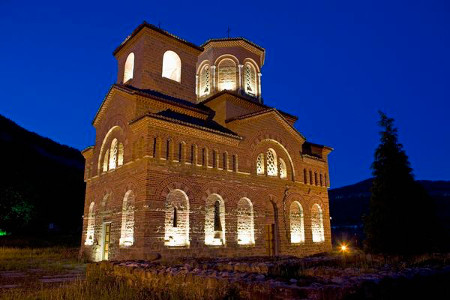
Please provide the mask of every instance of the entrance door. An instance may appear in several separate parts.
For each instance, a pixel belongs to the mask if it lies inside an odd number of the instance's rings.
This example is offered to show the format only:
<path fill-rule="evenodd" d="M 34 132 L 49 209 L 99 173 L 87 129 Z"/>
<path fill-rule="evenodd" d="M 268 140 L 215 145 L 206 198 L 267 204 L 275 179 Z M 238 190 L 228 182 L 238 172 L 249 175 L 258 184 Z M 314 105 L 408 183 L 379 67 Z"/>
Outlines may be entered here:
<path fill-rule="evenodd" d="M 275 233 L 274 235 L 275 229 L 275 224 L 267 224 L 266 227 L 266 254 L 269 256 L 274 256 L 275 254 Z"/>
<path fill-rule="evenodd" d="M 103 248 L 103 260 L 108 260 L 110 243 L 110 237 L 111 227 L 111 223 L 104 223 L 104 229 Z"/>

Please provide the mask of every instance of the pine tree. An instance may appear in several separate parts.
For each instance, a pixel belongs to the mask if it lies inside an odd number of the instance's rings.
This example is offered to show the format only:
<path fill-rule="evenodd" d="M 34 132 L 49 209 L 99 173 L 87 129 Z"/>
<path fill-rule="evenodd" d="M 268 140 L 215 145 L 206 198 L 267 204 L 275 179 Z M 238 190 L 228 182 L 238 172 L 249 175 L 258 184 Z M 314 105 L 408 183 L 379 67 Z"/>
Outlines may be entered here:
<path fill-rule="evenodd" d="M 394 120 L 380 111 L 380 120 L 378 124 L 382 127 L 380 143 L 375 153 L 375 159 L 372 165 L 374 179 L 371 191 L 370 208 L 369 213 L 365 218 L 366 247 L 369 252 L 375 253 L 398 254 L 413 254 L 428 251 L 433 244 L 435 223 L 433 202 L 424 189 L 414 179 L 408 158 L 402 146 L 398 141 L 398 135 L 397 130 L 394 126 Z"/>

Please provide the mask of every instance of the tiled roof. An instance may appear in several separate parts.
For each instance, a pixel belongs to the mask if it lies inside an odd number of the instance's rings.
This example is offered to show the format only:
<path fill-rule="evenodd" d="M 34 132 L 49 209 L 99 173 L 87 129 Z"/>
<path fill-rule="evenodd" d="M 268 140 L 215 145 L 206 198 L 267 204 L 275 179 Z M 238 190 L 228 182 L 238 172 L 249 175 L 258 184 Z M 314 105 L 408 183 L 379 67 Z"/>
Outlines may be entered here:
<path fill-rule="evenodd" d="M 144 28 L 148 28 L 155 31 L 172 38 L 189 46 L 199 51 L 203 51 L 203 48 L 196 45 L 181 38 L 162 29 L 158 27 L 148 23 L 145 21 L 135 29 L 118 47 L 113 51 L 113 55 L 114 55 L 122 49 L 126 43 L 130 40 L 136 35 Z"/>
<path fill-rule="evenodd" d="M 148 116 L 168 121 L 201 129 L 215 133 L 218 133 L 235 138 L 241 139 L 241 137 L 232 131 L 222 126 L 216 122 L 210 119 L 203 119 L 197 118 L 173 111 L 169 109 L 156 113 L 147 113 L 131 122 L 132 123 L 146 116 Z"/>
<path fill-rule="evenodd" d="M 211 42 L 217 42 L 236 41 L 243 41 L 264 52 L 265 52 L 265 49 L 262 47 L 252 42 L 245 38 L 241 37 L 236 37 L 232 38 L 215 38 L 207 40 L 206 42 L 201 45 L 201 47 L 206 47 L 204 46 Z"/>

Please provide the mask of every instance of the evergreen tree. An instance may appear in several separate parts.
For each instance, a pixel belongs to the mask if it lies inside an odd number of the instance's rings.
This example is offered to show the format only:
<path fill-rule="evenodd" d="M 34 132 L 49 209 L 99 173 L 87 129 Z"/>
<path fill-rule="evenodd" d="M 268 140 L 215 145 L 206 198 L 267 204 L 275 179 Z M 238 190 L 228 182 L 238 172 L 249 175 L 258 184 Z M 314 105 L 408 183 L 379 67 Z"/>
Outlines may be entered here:
<path fill-rule="evenodd" d="M 415 181 L 409 161 L 402 145 L 398 141 L 398 135 L 397 130 L 394 126 L 394 120 L 380 111 L 380 120 L 378 124 L 382 127 L 380 143 L 375 153 L 375 159 L 372 165 L 374 179 L 371 194 L 369 214 L 365 218 L 366 246 L 368 251 L 375 253 L 398 254 L 413 254 L 431 250 L 435 234 L 436 224 L 434 216 L 434 207 L 433 202 L 422 186 Z"/>

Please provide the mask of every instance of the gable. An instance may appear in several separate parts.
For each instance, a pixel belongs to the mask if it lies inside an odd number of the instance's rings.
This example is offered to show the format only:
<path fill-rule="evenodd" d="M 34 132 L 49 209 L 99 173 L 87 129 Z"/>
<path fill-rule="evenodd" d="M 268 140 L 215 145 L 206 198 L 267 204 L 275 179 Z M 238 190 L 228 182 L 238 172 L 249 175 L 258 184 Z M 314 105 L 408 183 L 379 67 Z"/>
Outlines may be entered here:
<path fill-rule="evenodd" d="M 241 136 L 250 136 L 254 134 L 255 130 L 260 131 L 267 131 L 278 132 L 283 134 L 287 134 L 300 143 L 300 145 L 306 141 L 305 137 L 298 131 L 275 109 L 266 109 L 268 110 L 261 111 L 244 116 L 239 117 L 234 119 L 230 119 L 226 121 L 227 127 Z"/>

